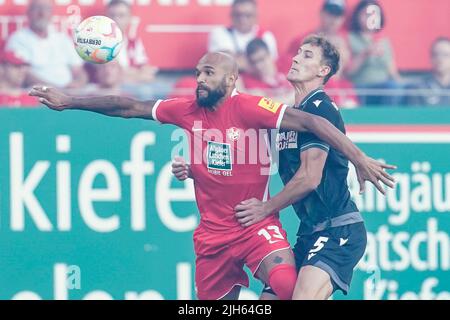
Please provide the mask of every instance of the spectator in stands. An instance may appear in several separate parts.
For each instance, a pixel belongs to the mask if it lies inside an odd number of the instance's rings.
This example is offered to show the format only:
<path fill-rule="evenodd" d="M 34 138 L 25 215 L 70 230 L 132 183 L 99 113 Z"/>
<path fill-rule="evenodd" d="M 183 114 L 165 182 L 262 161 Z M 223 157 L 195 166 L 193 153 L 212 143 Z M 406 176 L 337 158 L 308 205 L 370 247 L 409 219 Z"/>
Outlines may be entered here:
<path fill-rule="evenodd" d="M 343 77 L 343 70 L 345 69 L 350 58 L 350 50 L 348 44 L 348 35 L 342 26 L 344 26 L 346 11 L 346 0 L 325 0 L 321 8 L 320 15 L 320 22 L 317 28 L 301 35 L 292 42 L 286 54 L 281 58 L 279 63 L 280 69 L 286 72 L 290 69 L 292 61 L 292 57 L 296 55 L 300 45 L 307 36 L 315 34 L 325 37 L 336 46 L 340 54 L 340 68 L 336 75 L 331 78 L 325 86 L 326 91 L 338 106 L 344 108 L 352 108 L 359 105 L 359 101 L 356 95 L 353 84 L 348 80 Z"/>
<path fill-rule="evenodd" d="M 115 21 L 116 21 L 124 36 L 124 44 L 122 49 L 117 58 L 124 71 L 123 77 L 123 81 L 129 83 L 144 83 L 153 81 L 158 70 L 156 67 L 150 65 L 147 53 L 142 40 L 137 36 L 136 31 L 138 29 L 131 28 L 132 14 L 132 9 L 130 4 L 125 0 L 111 0 L 106 7 L 106 15 Z"/>
<path fill-rule="evenodd" d="M 85 84 L 87 78 L 82 67 L 82 61 L 74 49 L 71 39 L 65 34 L 57 32 L 50 26 L 53 9 L 53 0 L 31 0 L 27 10 L 27 14 L 29 27 L 21 29 L 12 34 L 6 45 L 6 49 L 13 52 L 30 64 L 30 69 L 26 81 L 28 85 L 39 84 L 45 84 L 57 87 L 79 87 Z"/>
<path fill-rule="evenodd" d="M 271 56 L 269 48 L 265 42 L 262 39 L 256 38 L 249 43 L 246 49 L 246 54 L 249 64 L 249 71 L 241 75 L 242 91 L 247 93 L 256 95 L 267 96 L 285 103 L 293 103 L 294 93 L 292 86 L 286 78 L 286 75 L 278 71 L 276 63 L 273 57 Z"/>
<path fill-rule="evenodd" d="M 288 72 L 291 66 L 292 57 L 296 55 L 300 45 L 307 36 L 315 34 L 325 37 L 340 48 L 340 53 L 341 57 L 350 55 L 347 40 L 347 35 L 343 27 L 345 20 L 346 8 L 346 4 L 345 0 L 324 0 L 320 13 L 319 26 L 313 30 L 304 33 L 292 41 L 286 53 L 281 58 L 279 63 L 280 69 L 284 72 Z M 345 64 L 341 64 L 341 68 L 345 68 Z M 344 61 L 348 61 L 347 57 Z"/>
<path fill-rule="evenodd" d="M 351 19 L 349 38 L 349 44 L 352 57 L 349 62 L 345 70 L 348 77 L 358 89 L 401 89 L 401 79 L 395 63 L 392 47 L 388 39 L 378 34 L 384 26 L 384 14 L 380 5 L 374 0 L 362 0 L 356 7 Z M 395 94 L 395 92 L 391 92 L 392 95 L 387 95 L 383 97 L 379 95 L 362 96 L 363 103 L 371 105 L 382 104 L 389 104 L 393 105 L 398 104 L 400 100 L 400 96 Z"/>
<path fill-rule="evenodd" d="M 89 94 L 98 95 L 100 91 L 101 95 L 123 95 L 124 93 L 121 86 L 122 85 L 123 75 L 124 71 L 118 60 L 114 60 L 105 64 L 89 64 L 90 70 L 89 74 L 91 75 L 90 84 L 84 87 L 82 91 L 85 94 Z"/>
<path fill-rule="evenodd" d="M 277 44 L 274 35 L 269 31 L 262 29 L 258 24 L 258 16 L 256 0 L 234 0 L 231 9 L 231 15 L 232 25 L 229 27 L 219 27 L 212 30 L 209 36 L 208 51 L 213 52 L 220 51 L 234 54 L 238 62 L 240 70 L 244 71 L 248 69 L 248 66 L 245 54 L 246 47 L 250 41 L 256 38 L 260 38 L 264 40 L 269 48 L 271 54 L 274 59 L 278 58 Z"/>
<path fill-rule="evenodd" d="M 185 76 L 178 79 L 178 80 L 171 91 L 168 96 L 169 99 L 176 98 L 194 99 L 196 98 L 195 93 L 195 91 L 198 85 L 196 77 L 192 76 Z"/>
<path fill-rule="evenodd" d="M 29 67 L 29 64 L 24 60 L 14 54 L 14 52 L 9 51 L 1 54 L 0 59 L 0 66 L 3 75 L 0 84 L 0 106 L 14 107 L 29 106 L 35 106 L 39 104 L 37 100 L 29 96 L 27 91 L 24 90 L 24 86 Z"/>
<path fill-rule="evenodd" d="M 342 77 L 342 70 L 339 70 L 337 74 L 336 74 L 325 84 L 324 88 L 327 93 L 332 99 L 338 107 L 343 108 L 354 108 L 359 106 L 360 104 L 359 100 L 352 82 Z"/>
<path fill-rule="evenodd" d="M 435 40 L 431 48 L 431 58 L 432 70 L 431 74 L 425 76 L 417 83 L 411 86 L 410 89 L 416 89 L 407 98 L 407 103 L 411 105 L 432 106 L 445 106 L 450 107 L 450 38 L 442 37 Z M 419 91 L 424 88 L 423 92 Z"/>

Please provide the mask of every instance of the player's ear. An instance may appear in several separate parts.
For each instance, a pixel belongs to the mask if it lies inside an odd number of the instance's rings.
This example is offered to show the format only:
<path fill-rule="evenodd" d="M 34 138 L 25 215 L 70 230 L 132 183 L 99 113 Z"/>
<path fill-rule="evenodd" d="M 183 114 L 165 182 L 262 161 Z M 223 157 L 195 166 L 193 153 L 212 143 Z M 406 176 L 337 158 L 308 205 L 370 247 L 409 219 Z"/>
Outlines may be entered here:
<path fill-rule="evenodd" d="M 322 77 L 326 77 L 331 71 L 331 67 L 326 65 L 322 65 L 319 71 L 319 76 Z"/>
<path fill-rule="evenodd" d="M 226 82 L 227 86 L 234 86 L 234 84 L 235 84 L 237 80 L 237 76 L 235 74 L 231 74 L 226 77 Z"/>

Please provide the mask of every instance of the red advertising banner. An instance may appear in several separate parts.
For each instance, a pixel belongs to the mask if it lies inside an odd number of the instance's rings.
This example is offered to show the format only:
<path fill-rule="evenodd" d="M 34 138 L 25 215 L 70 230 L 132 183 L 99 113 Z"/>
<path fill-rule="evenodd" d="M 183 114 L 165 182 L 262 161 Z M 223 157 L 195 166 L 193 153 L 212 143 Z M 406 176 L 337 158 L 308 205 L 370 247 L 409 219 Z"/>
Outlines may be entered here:
<path fill-rule="evenodd" d="M 163 69 L 185 69 L 192 68 L 198 59 L 206 50 L 208 33 L 215 25 L 229 25 L 229 7 L 233 0 L 132 0 L 134 20 L 130 33 L 138 33 L 142 37 L 152 63 Z M 450 0 L 379 0 L 386 14 L 386 28 L 382 32 L 390 38 L 395 51 L 396 61 L 401 70 L 421 70 L 429 68 L 429 49 L 433 40 L 439 36 L 450 36 L 450 21 L 448 17 L 450 6 Z M 318 22 L 322 0 L 259 0 L 259 20 L 262 27 L 273 32 L 277 39 L 279 52 L 283 53 L 294 39 L 308 31 L 314 29 Z M 102 14 L 104 5 L 109 0 L 55 0 L 55 15 L 53 19 L 54 24 L 60 29 L 68 31 L 81 19 L 94 14 Z M 0 43 L 4 42 L 13 31 L 24 26 L 26 22 L 25 12 L 29 0 L 0 0 Z M 360 0 L 348 0 L 349 10 Z"/>

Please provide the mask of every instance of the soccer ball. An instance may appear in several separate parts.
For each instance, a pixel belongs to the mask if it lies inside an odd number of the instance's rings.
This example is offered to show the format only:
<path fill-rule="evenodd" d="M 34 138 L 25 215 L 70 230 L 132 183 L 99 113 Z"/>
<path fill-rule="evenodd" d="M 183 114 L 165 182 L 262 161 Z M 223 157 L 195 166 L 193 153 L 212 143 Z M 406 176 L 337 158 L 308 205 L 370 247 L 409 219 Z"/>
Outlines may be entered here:
<path fill-rule="evenodd" d="M 103 64 L 113 60 L 118 54 L 122 46 L 123 40 L 122 32 L 114 20 L 104 16 L 92 16 L 82 21 L 78 27 L 74 30 L 74 42 L 76 51 L 81 58 L 86 61 L 97 64 Z"/>

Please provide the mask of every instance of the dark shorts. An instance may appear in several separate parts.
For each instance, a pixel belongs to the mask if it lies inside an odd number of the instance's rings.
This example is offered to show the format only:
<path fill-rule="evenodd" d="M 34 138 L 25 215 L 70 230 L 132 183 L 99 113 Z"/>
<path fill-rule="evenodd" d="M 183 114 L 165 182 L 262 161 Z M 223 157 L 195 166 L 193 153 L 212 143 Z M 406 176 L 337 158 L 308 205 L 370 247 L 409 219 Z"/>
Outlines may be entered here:
<path fill-rule="evenodd" d="M 298 270 L 305 266 L 309 265 L 317 267 L 327 272 L 330 276 L 333 287 L 333 292 L 340 290 L 347 295 L 352 277 L 354 268 L 358 263 L 362 257 L 365 251 L 367 242 L 367 233 L 363 222 L 362 222 L 331 228 L 308 235 L 298 236 L 296 245 L 293 249 Z M 272 290 L 266 287 L 263 291 L 274 294 Z"/>
<path fill-rule="evenodd" d="M 333 291 L 340 290 L 345 294 L 347 294 L 352 278 L 354 268 L 358 263 L 362 257 L 365 251 L 367 242 L 367 233 L 363 222 L 331 228 L 309 235 L 298 236 L 296 246 L 293 248 L 298 271 L 303 266 L 311 265 L 320 268 L 329 274 L 333 285 Z"/>

